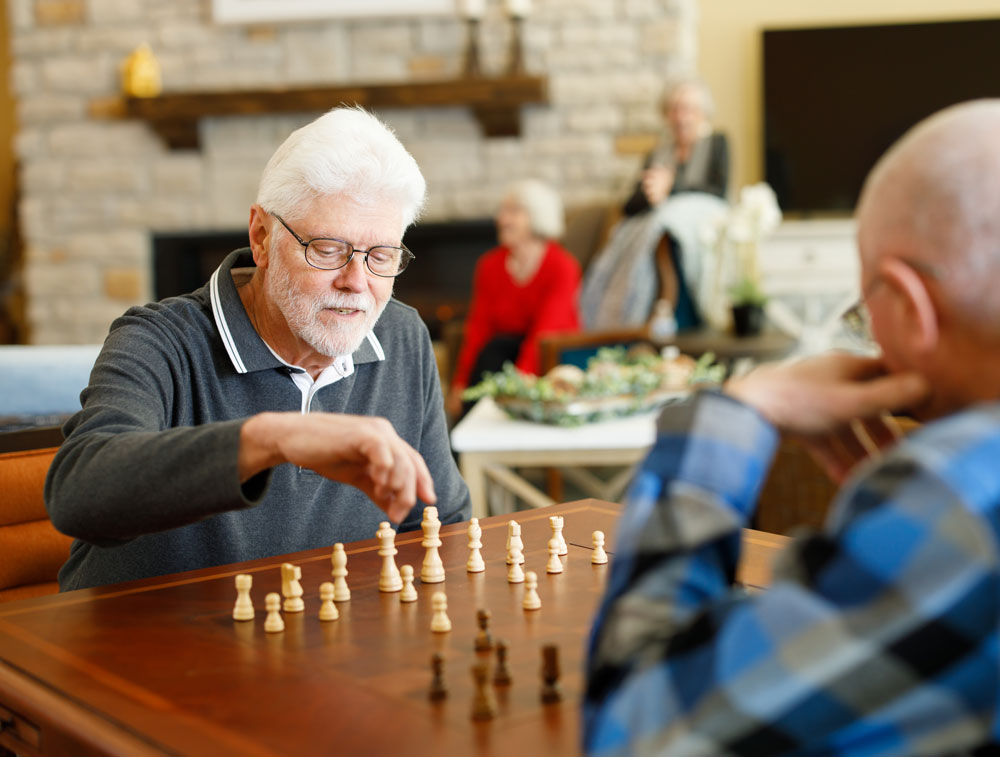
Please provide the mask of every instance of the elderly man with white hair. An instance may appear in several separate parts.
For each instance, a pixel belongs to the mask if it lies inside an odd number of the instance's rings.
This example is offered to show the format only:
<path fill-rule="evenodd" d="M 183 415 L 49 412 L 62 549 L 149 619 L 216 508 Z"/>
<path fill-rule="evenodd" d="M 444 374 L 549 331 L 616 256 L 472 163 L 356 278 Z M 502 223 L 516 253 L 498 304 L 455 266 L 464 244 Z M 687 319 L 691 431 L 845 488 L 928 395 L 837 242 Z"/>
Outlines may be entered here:
<path fill-rule="evenodd" d="M 882 357 L 873 359 L 834 353 L 805 361 L 767 366 L 664 411 L 656 444 L 636 477 L 620 527 L 613 570 L 591 641 L 585 709 L 585 748 L 590 754 L 827 754 L 916 755 L 995 754 L 1000 748 L 1000 304 L 994 285 L 1000 277 L 1000 100 L 983 100 L 952 107 L 916 126 L 880 161 L 867 180 L 857 211 L 863 301 Z M 796 538 L 777 561 L 770 589 L 754 595 L 733 587 L 742 527 L 750 517 L 781 432 L 802 438 L 829 473 L 844 483 L 823 529 Z M 887 413 L 906 410 L 928 423 L 900 440 Z"/>
<path fill-rule="evenodd" d="M 415 161 L 386 126 L 361 109 L 335 109 L 291 134 L 266 165 L 249 219 L 250 248 L 232 252 L 199 291 L 130 310 L 114 322 L 82 398 L 82 410 L 65 425 L 66 439 L 52 465 L 46 485 L 46 503 L 55 527 L 77 539 L 59 577 L 63 591 L 274 555 L 372 537 L 386 517 L 406 529 L 417 528 L 425 505 L 437 502 L 445 524 L 468 517 L 469 495 L 450 453 L 439 380 L 429 334 L 414 310 L 391 298 L 394 280 L 414 257 L 402 244 L 403 234 L 422 208 L 426 185 Z"/>

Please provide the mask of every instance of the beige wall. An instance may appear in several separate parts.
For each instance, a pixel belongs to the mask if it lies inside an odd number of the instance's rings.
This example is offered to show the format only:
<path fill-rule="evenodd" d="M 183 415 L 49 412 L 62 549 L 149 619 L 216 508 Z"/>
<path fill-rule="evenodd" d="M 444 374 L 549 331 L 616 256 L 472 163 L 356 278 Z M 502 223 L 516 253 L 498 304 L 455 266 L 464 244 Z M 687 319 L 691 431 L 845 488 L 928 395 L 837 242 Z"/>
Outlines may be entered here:
<path fill-rule="evenodd" d="M 955 20 L 973 18 L 994 18 L 1000 16 L 1000 0 L 952 0 L 946 5 L 940 0 L 842 0 L 819 2 L 815 0 L 700 0 L 701 22 L 699 36 L 699 70 L 716 97 L 718 109 L 718 125 L 730 135 L 734 152 L 732 188 L 763 179 L 763 164 L 761 150 L 761 30 L 768 28 Z"/>

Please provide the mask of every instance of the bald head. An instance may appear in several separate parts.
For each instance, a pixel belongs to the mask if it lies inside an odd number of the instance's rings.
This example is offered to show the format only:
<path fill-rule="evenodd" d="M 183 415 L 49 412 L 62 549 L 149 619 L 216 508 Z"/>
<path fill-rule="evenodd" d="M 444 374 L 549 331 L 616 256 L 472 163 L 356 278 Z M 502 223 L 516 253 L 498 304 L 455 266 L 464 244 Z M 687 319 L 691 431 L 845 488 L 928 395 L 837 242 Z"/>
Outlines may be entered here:
<path fill-rule="evenodd" d="M 858 207 L 859 243 L 865 267 L 873 266 L 888 255 L 930 264 L 941 272 L 942 289 L 949 302 L 965 314 L 980 320 L 986 315 L 1000 315 L 1000 300 L 995 293 L 995 282 L 1000 274 L 1000 100 L 994 99 L 970 102 L 948 108 L 921 122 L 900 139 L 877 164 L 866 181 Z M 1000 328 L 1000 318 L 993 320 Z"/>

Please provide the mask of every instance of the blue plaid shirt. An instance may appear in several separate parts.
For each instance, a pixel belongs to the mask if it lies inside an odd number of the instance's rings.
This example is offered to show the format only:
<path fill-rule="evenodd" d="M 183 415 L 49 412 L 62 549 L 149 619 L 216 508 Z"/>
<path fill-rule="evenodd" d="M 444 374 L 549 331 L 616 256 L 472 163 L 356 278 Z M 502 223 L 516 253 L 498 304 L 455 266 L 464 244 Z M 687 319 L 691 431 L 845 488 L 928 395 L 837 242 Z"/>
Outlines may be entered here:
<path fill-rule="evenodd" d="M 780 555 L 769 590 L 752 596 L 732 586 L 740 551 L 740 529 L 750 517 L 777 444 L 777 432 L 751 409 L 719 393 L 701 393 L 690 401 L 667 408 L 661 417 L 659 437 L 632 485 L 620 526 L 609 582 L 590 641 L 584 713 L 584 749 L 594 755 L 810 754 L 891 755 L 995 753 L 1000 739 L 998 639 L 1000 635 L 1000 405 L 985 405 L 924 427 L 856 474 L 838 495 L 825 528 L 796 540 Z"/>

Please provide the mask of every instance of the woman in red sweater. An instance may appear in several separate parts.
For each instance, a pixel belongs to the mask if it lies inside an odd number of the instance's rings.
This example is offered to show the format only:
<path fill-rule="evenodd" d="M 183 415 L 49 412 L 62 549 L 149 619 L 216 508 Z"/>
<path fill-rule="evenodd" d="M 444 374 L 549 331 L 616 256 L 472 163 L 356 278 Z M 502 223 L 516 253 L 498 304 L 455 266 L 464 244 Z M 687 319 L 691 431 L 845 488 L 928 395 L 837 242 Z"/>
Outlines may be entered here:
<path fill-rule="evenodd" d="M 555 241 L 564 232 L 564 213 L 559 195 L 547 185 L 537 180 L 523 180 L 509 188 L 496 216 L 499 246 L 483 255 L 477 263 L 469 312 L 466 322 L 464 339 L 447 401 L 448 412 L 455 418 L 462 412 L 461 393 L 467 386 L 477 384 L 484 371 L 499 371 L 507 360 L 525 372 L 537 373 L 540 367 L 539 338 L 546 333 L 572 331 L 579 329 L 578 297 L 581 280 L 581 269 L 576 259 Z"/>

